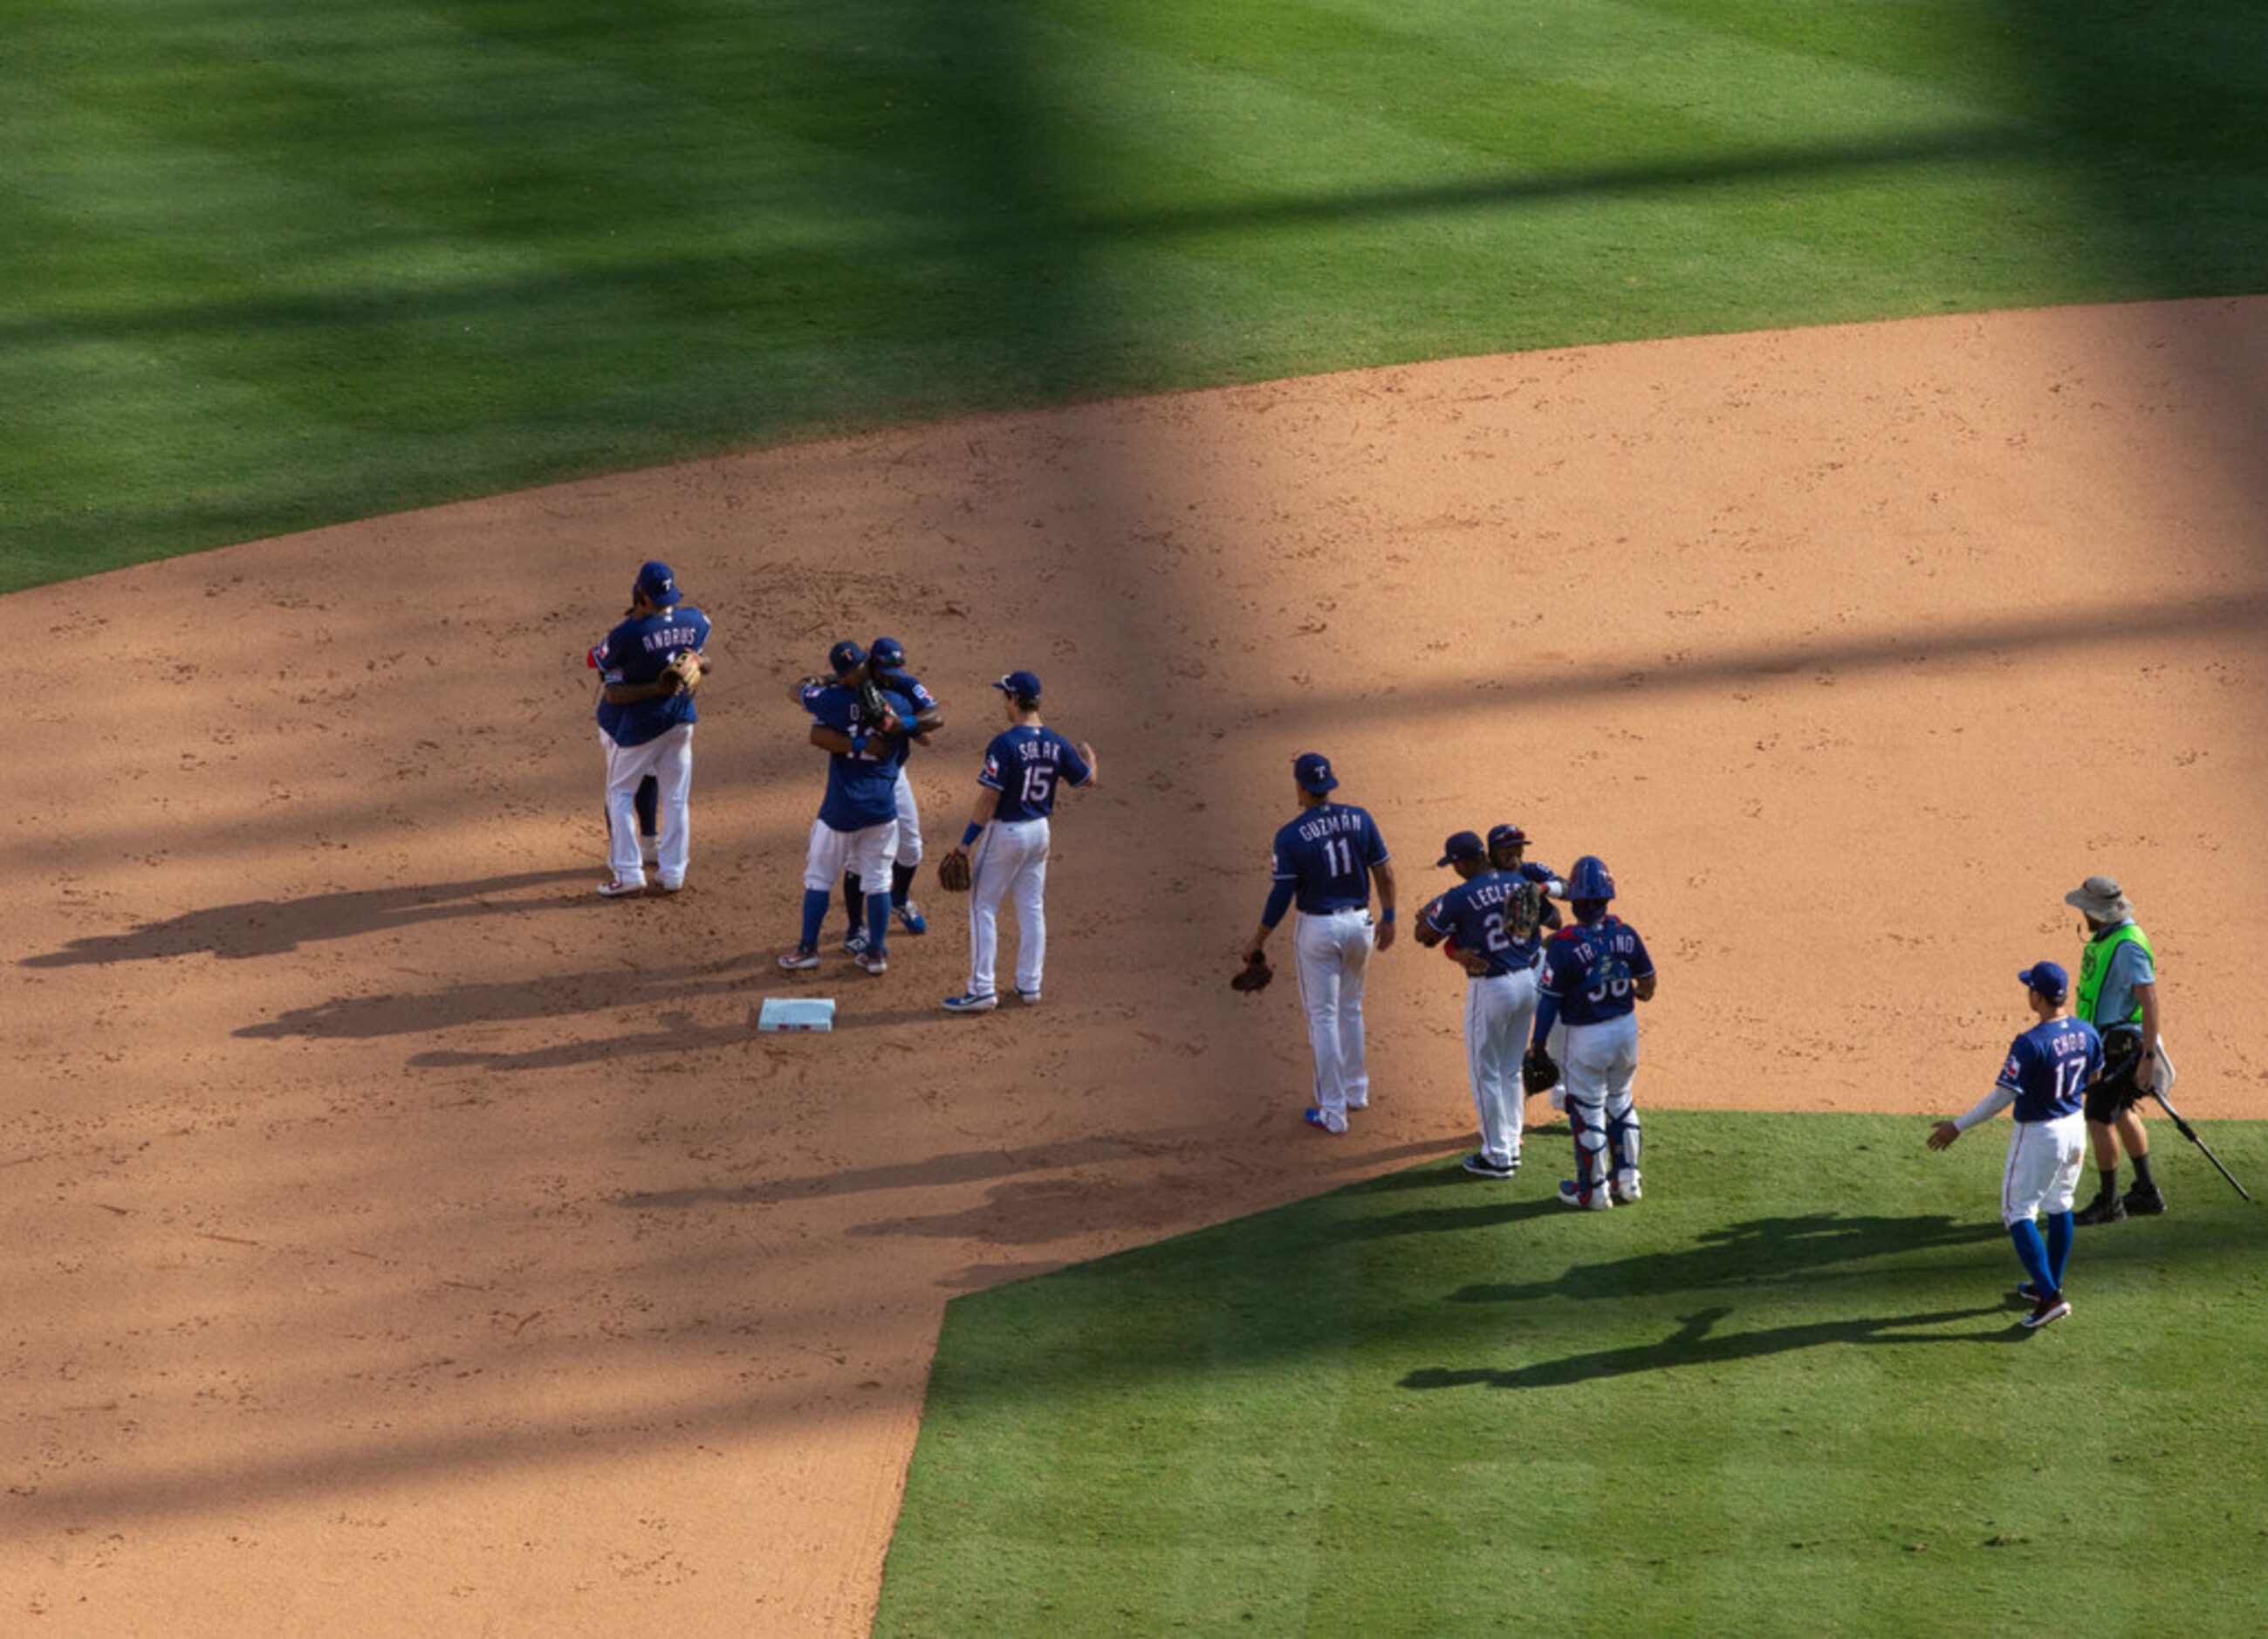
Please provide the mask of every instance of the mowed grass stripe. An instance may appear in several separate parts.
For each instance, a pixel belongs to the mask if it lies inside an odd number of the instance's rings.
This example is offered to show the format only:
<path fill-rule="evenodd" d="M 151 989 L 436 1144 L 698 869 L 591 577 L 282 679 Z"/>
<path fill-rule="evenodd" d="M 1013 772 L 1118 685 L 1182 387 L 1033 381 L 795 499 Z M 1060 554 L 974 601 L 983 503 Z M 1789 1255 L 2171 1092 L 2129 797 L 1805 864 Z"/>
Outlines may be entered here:
<path fill-rule="evenodd" d="M 1602 1217 L 1568 1213 L 1546 1197 L 1565 1131 L 1532 1135 L 1528 1166 L 1509 1188 L 1475 1183 L 1447 1162 L 951 1305 L 883 1592 L 879 1633 L 1322 1632 L 1578 1630 L 1970 1631 L 2132 1622 L 2169 1607 L 2241 1623 L 2267 1523 L 2257 1508 L 2268 1425 L 2244 1383 L 2264 1340 L 2263 1218 L 2190 1155 L 2161 1148 L 2175 1213 L 2082 1235 L 2071 1270 L 2074 1318 L 2034 1338 L 2004 1297 L 2020 1273 L 1997 1219 L 1998 1133 L 1932 1157 L 1911 1118 L 1652 1114 L 1646 1202 Z M 2209 1136 L 2239 1174 L 2268 1172 L 2268 1126 L 2219 1123 Z M 2088 1569 L 2116 1561 L 2125 1581 L 2109 1591 Z"/>
<path fill-rule="evenodd" d="M 1795 13 L 1745 0 L 1582 0 L 1513 10 L 1458 0 L 1125 6 L 1100 1 L 655 0 L 631 22 L 601 0 L 429 0 L 328 10 L 258 0 L 92 1 L 25 18 L 0 68 L 0 137 L 34 161 L 0 179 L 0 202 L 28 241 L 0 247 L 0 410 L 12 425 L 85 425 L 99 457 L 33 439 L 0 448 L 0 587 L 255 535 L 615 467 L 964 410 L 1499 350 L 1996 306 L 2257 288 L 2268 262 L 2268 114 L 2228 66 L 2268 53 L 2262 11 L 2221 0 L 2162 24 L 2090 0 L 2043 18 L 1998 0 L 1877 1 Z"/>

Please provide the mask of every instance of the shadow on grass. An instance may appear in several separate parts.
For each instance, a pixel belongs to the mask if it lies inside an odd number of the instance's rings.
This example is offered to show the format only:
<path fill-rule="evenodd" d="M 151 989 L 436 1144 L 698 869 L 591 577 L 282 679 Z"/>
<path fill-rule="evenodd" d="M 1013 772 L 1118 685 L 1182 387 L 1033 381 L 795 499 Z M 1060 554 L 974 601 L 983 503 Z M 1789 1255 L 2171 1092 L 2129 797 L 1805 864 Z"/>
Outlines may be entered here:
<path fill-rule="evenodd" d="M 1513 1303 L 1554 1296 L 1580 1300 L 1616 1299 L 1635 1294 L 1780 1283 L 1821 1266 L 1881 1259 L 2005 1238 L 2005 1230 L 1998 1222 L 1958 1222 L 1945 1214 L 1858 1216 L 1822 1214 L 1754 1219 L 1700 1233 L 1691 1247 L 1572 1266 L 1550 1281 L 1467 1286 L 1449 1295 L 1448 1302 Z"/>
<path fill-rule="evenodd" d="M 1734 1310 L 1726 1304 L 1683 1317 L 1678 1330 L 1658 1342 L 1607 1349 L 1513 1368 L 1420 1368 L 1400 1379 L 1400 1386 L 1422 1391 L 1470 1386 L 1509 1389 L 1556 1387 L 1683 1366 L 1719 1365 L 1832 1344 L 2009 1343 L 2029 1339 L 2015 1313 L 2000 1305 L 1892 1316 L 1861 1317 L 1772 1327 L 1755 1332 L 1719 1333 L 1715 1327 Z M 1948 1333 L 1914 1331 L 1984 1318 L 1998 1318 L 1992 1326 Z"/>

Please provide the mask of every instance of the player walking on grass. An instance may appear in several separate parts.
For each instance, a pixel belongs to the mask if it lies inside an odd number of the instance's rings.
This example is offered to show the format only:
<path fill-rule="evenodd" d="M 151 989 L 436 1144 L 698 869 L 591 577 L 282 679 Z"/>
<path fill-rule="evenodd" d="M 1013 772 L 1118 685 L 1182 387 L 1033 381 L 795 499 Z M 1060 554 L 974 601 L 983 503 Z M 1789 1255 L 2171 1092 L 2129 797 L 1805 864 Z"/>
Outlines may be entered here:
<path fill-rule="evenodd" d="M 1382 952 L 1393 944 L 1395 886 L 1388 854 L 1374 821 L 1366 810 L 1329 798 L 1338 783 L 1325 756 L 1310 752 L 1296 757 L 1292 767 L 1300 815 L 1277 831 L 1271 859 L 1272 888 L 1257 929 L 1242 953 L 1248 965 L 1257 959 L 1274 928 L 1295 902 L 1300 914 L 1294 938 L 1296 964 L 1314 1064 L 1314 1102 L 1304 1112 L 1308 1125 L 1336 1135 L 1346 1132 L 1348 1111 L 1366 1108 L 1369 1089 L 1362 1003 L 1373 927 L 1369 907 L 1374 877 L 1379 904 L 1375 948 Z"/>
<path fill-rule="evenodd" d="M 1546 1046 L 1555 1025 L 1565 1021 L 1566 1109 L 1574 1146 L 1577 1177 L 1560 1184 L 1559 1198 L 1565 1205 L 1598 1211 L 1641 1198 L 1640 1125 L 1631 1090 L 1638 1052 L 1634 1003 L 1650 1000 L 1657 988 L 1654 967 L 1637 931 L 1606 912 L 1616 891 L 1612 876 L 1600 859 L 1586 855 L 1576 861 L 1565 882 L 1575 923 L 1561 929 L 1546 943 L 1528 1059 L 1541 1069 L 1535 1085 L 1556 1066 Z"/>
<path fill-rule="evenodd" d="M 2020 1324 L 2036 1330 L 2069 1315 L 2072 1307 L 2063 1291 L 2065 1266 L 2073 1237 L 2073 1200 L 2086 1141 L 2080 1111 L 2086 1089 L 2102 1073 L 2104 1045 L 2094 1028 L 2065 1011 L 2069 977 L 2059 964 L 2043 961 L 2018 973 L 2037 1023 L 2015 1038 L 1994 1089 L 1962 1116 L 1936 1122 L 1926 1142 L 1932 1150 L 1946 1149 L 1963 1133 L 2014 1104 L 2014 1126 L 2004 1170 L 2001 1200 L 2003 1218 L 2029 1279 L 2016 1288 L 2016 1296 L 2033 1306 Z M 2044 1212 L 2049 1228 L 2043 1240 L 2036 1219 Z"/>
<path fill-rule="evenodd" d="M 971 966 L 965 992 L 941 1002 L 945 1009 L 960 1015 L 990 1011 L 998 1005 L 995 987 L 998 912 L 1003 897 L 1012 894 L 1018 915 L 1017 994 L 1027 1007 L 1041 1003 L 1046 938 L 1043 897 L 1051 840 L 1051 812 L 1062 786 L 1090 787 L 1096 783 L 1097 764 L 1092 746 L 1073 743 L 1042 723 L 1040 712 L 1041 683 L 1035 674 L 1020 668 L 994 682 L 1011 726 L 990 742 L 978 779 L 979 793 L 961 843 L 948 853 L 959 857 L 978 844 L 969 868 Z"/>
<path fill-rule="evenodd" d="M 2095 1028 L 2102 1037 L 2106 1068 L 2087 1096 L 2084 1115 L 2099 1182 L 2098 1193 L 2075 1217 L 2080 1226 L 2113 1222 L 2132 1216 L 2164 1214 L 2166 1200 L 2153 1177 L 2147 1134 L 2138 1107 L 2155 1084 L 2161 1019 L 2154 949 L 2133 919 L 2132 906 L 2117 879 L 2097 875 L 2066 897 L 2066 903 L 2082 912 L 2087 943 L 2082 952 L 2076 1001 L 2077 1015 Z M 2117 1187 L 2121 1141 L 2135 1171 L 2134 1187 L 2122 1199 Z"/>
<path fill-rule="evenodd" d="M 1476 832 L 1461 831 L 1447 837 L 1440 865 L 1453 867 L 1462 881 L 1435 899 L 1418 918 L 1412 933 L 1422 946 L 1447 942 L 1468 975 L 1463 1026 L 1472 1095 L 1479 1117 L 1481 1148 L 1462 1163 L 1466 1170 L 1484 1178 L 1510 1178 L 1520 1163 L 1522 1111 L 1520 1062 L 1535 1008 L 1540 917 L 1544 900 L 1540 882 L 1493 867 L 1490 851 Z"/>

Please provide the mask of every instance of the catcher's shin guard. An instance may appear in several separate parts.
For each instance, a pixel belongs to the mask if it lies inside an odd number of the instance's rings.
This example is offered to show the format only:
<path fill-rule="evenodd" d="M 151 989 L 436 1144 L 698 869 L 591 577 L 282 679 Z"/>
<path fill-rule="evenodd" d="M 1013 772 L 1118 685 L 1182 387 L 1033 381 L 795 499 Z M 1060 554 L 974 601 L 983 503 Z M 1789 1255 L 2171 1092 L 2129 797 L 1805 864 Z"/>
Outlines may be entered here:
<path fill-rule="evenodd" d="M 1627 1092 L 1609 1099 L 1605 1107 L 1605 1134 L 1615 1177 L 1618 1182 L 1627 1184 L 1637 1180 L 1640 1170 L 1641 1124 L 1631 1096 Z"/>
<path fill-rule="evenodd" d="M 1607 1155 L 1609 1139 L 1602 1119 L 1602 1107 L 1598 1104 L 1569 1097 L 1567 1110 L 1575 1153 L 1576 1186 L 1587 1200 L 1590 1192 L 1608 1188 Z"/>

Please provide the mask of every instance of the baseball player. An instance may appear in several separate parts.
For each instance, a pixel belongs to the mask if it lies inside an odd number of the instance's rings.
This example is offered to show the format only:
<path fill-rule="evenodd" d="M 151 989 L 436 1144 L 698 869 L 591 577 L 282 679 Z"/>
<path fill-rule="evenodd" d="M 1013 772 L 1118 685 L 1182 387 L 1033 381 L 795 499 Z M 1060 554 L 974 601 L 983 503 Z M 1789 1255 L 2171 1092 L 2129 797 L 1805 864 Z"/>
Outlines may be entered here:
<path fill-rule="evenodd" d="M 1042 723 L 1040 713 L 1041 681 L 1034 673 L 1019 668 L 995 681 L 1010 727 L 994 737 L 987 747 L 969 823 L 953 854 L 963 855 L 983 838 L 970 867 L 970 971 L 965 992 L 941 1003 L 951 1013 L 973 1014 L 994 1009 L 998 911 L 1003 896 L 1013 895 L 1020 928 L 1015 990 L 1027 1007 L 1040 1004 L 1046 938 L 1043 897 L 1054 804 L 1062 786 L 1092 787 L 1097 782 L 1098 763 L 1091 745 L 1072 742 Z"/>
<path fill-rule="evenodd" d="M 1412 928 L 1420 945 L 1447 944 L 1469 974 L 1464 1024 L 1469 1079 L 1480 1124 L 1481 1148 L 1463 1161 L 1465 1170 L 1485 1178 L 1510 1178 L 1519 1168 L 1523 1105 L 1518 1067 L 1537 1002 L 1535 967 L 1540 949 L 1539 927 L 1543 896 L 1540 883 L 1493 867 L 1491 851 L 1476 832 L 1460 831 L 1447 838 L 1440 865 L 1454 867 L 1462 881 L 1431 903 Z"/>
<path fill-rule="evenodd" d="M 688 802 L 692 768 L 691 736 L 697 715 L 694 694 L 704 669 L 711 622 L 698 608 L 683 602 L 668 564 L 648 560 L 638 570 L 628 615 L 585 658 L 602 678 L 597 720 L 606 759 L 606 803 L 609 831 L 611 876 L 596 891 L 611 898 L 641 894 L 647 890 L 636 798 L 642 783 L 652 776 L 659 790 L 658 887 L 664 893 L 677 893 L 684 884 L 689 857 Z"/>
<path fill-rule="evenodd" d="M 1528 838 L 1521 826 L 1506 822 L 1492 827 L 1486 837 L 1491 862 L 1496 870 L 1517 875 L 1538 885 L 1543 896 L 1540 910 L 1540 925 L 1545 937 L 1562 925 L 1562 915 L 1552 899 L 1565 897 L 1565 883 L 1558 873 L 1546 866 L 1525 860 Z M 1565 1063 L 1565 1023 L 1557 1027 L 1546 1046 L 1557 1062 Z M 1565 1111 L 1565 1089 L 1563 1082 L 1549 1089 L 1549 1105 L 1554 1111 Z M 1541 961 L 1540 940 L 1536 960 Z"/>
<path fill-rule="evenodd" d="M 1276 832 L 1270 862 L 1272 887 L 1258 927 L 1242 952 L 1248 963 L 1256 961 L 1287 908 L 1296 904 L 1300 914 L 1294 937 L 1295 958 L 1314 1066 L 1314 1102 L 1303 1113 L 1307 1125 L 1335 1135 L 1346 1132 L 1348 1111 L 1366 1108 L 1369 1090 L 1362 1002 L 1373 928 L 1369 905 L 1374 878 L 1379 904 L 1375 949 L 1389 949 L 1395 938 L 1395 889 L 1389 855 L 1373 816 L 1362 808 L 1333 801 L 1329 794 L 1339 786 L 1327 757 L 1309 751 L 1294 759 L 1293 772 L 1300 814 Z"/>
<path fill-rule="evenodd" d="M 2020 1324 L 2035 1331 L 2072 1312 L 2063 1290 L 2065 1267 L 2073 1237 L 2073 1200 L 2085 1146 L 2081 1111 L 2084 1090 L 2100 1076 L 2104 1060 L 2103 1043 L 2094 1028 L 2065 1011 L 2069 978 L 2059 965 L 2044 960 L 2017 974 L 2037 1023 L 2015 1038 L 1993 1089 L 1963 1115 L 1935 1123 L 1926 1142 L 1932 1151 L 1947 1149 L 1966 1131 L 2014 1104 L 2014 1126 L 2002 1178 L 2002 1215 L 2029 1279 L 2016 1288 L 2015 1296 L 2033 1305 Z M 2049 1230 L 2043 1241 L 2036 1218 L 2046 1213 Z"/>
<path fill-rule="evenodd" d="M 778 957 L 779 967 L 794 971 L 819 966 L 818 941 L 836 882 L 848 864 L 866 888 L 867 941 L 853 956 L 860 969 L 872 977 L 886 972 L 889 871 L 895 845 L 895 784 L 914 706 L 903 696 L 880 690 L 878 701 L 863 700 L 859 683 L 867 656 L 855 642 L 836 644 L 828 655 L 835 679 L 806 678 L 793 688 L 796 699 L 811 714 L 810 742 L 830 754 L 825 796 L 808 838 L 800 940 L 795 949 Z"/>
<path fill-rule="evenodd" d="M 2106 1069 L 2087 1093 L 2084 1115 L 2099 1182 L 2098 1193 L 2076 1215 L 2076 1223 L 2090 1226 L 2166 1212 L 2167 1201 L 2153 1178 L 2147 1134 L 2140 1116 L 2139 1101 L 2152 1091 L 2159 1071 L 2160 1012 L 2153 946 L 2132 918 L 2132 908 L 2116 878 L 2095 875 L 2066 897 L 2066 901 L 2085 917 L 2076 1015 L 2101 1033 Z M 2117 1188 L 2120 1141 L 2135 1170 L 2135 1185 L 2121 1199 Z"/>
<path fill-rule="evenodd" d="M 917 936 L 926 933 L 926 919 L 910 900 L 910 889 L 923 855 L 918 811 L 909 778 L 902 759 L 895 786 L 897 835 L 890 897 L 893 914 L 906 933 Z M 892 637 L 877 637 L 867 651 L 866 672 L 881 689 L 903 696 L 914 705 L 911 741 L 924 745 L 944 725 L 939 703 L 918 679 L 906 671 L 904 646 Z M 854 873 L 846 871 L 842 883 L 848 919 L 845 949 L 855 955 L 867 941 L 864 909 L 865 893 Z"/>
<path fill-rule="evenodd" d="M 1565 882 L 1575 922 L 1560 929 L 1545 943 L 1529 1057 L 1548 1063 L 1550 1031 L 1565 1018 L 1566 1108 L 1574 1144 L 1577 1178 L 1561 1182 L 1558 1198 L 1568 1206 L 1598 1211 L 1641 1198 L 1640 1125 L 1631 1090 L 1638 1054 L 1634 1003 L 1650 1000 L 1656 991 L 1656 972 L 1638 932 L 1606 911 L 1616 890 L 1604 861 L 1587 854 L 1578 860 Z"/>

